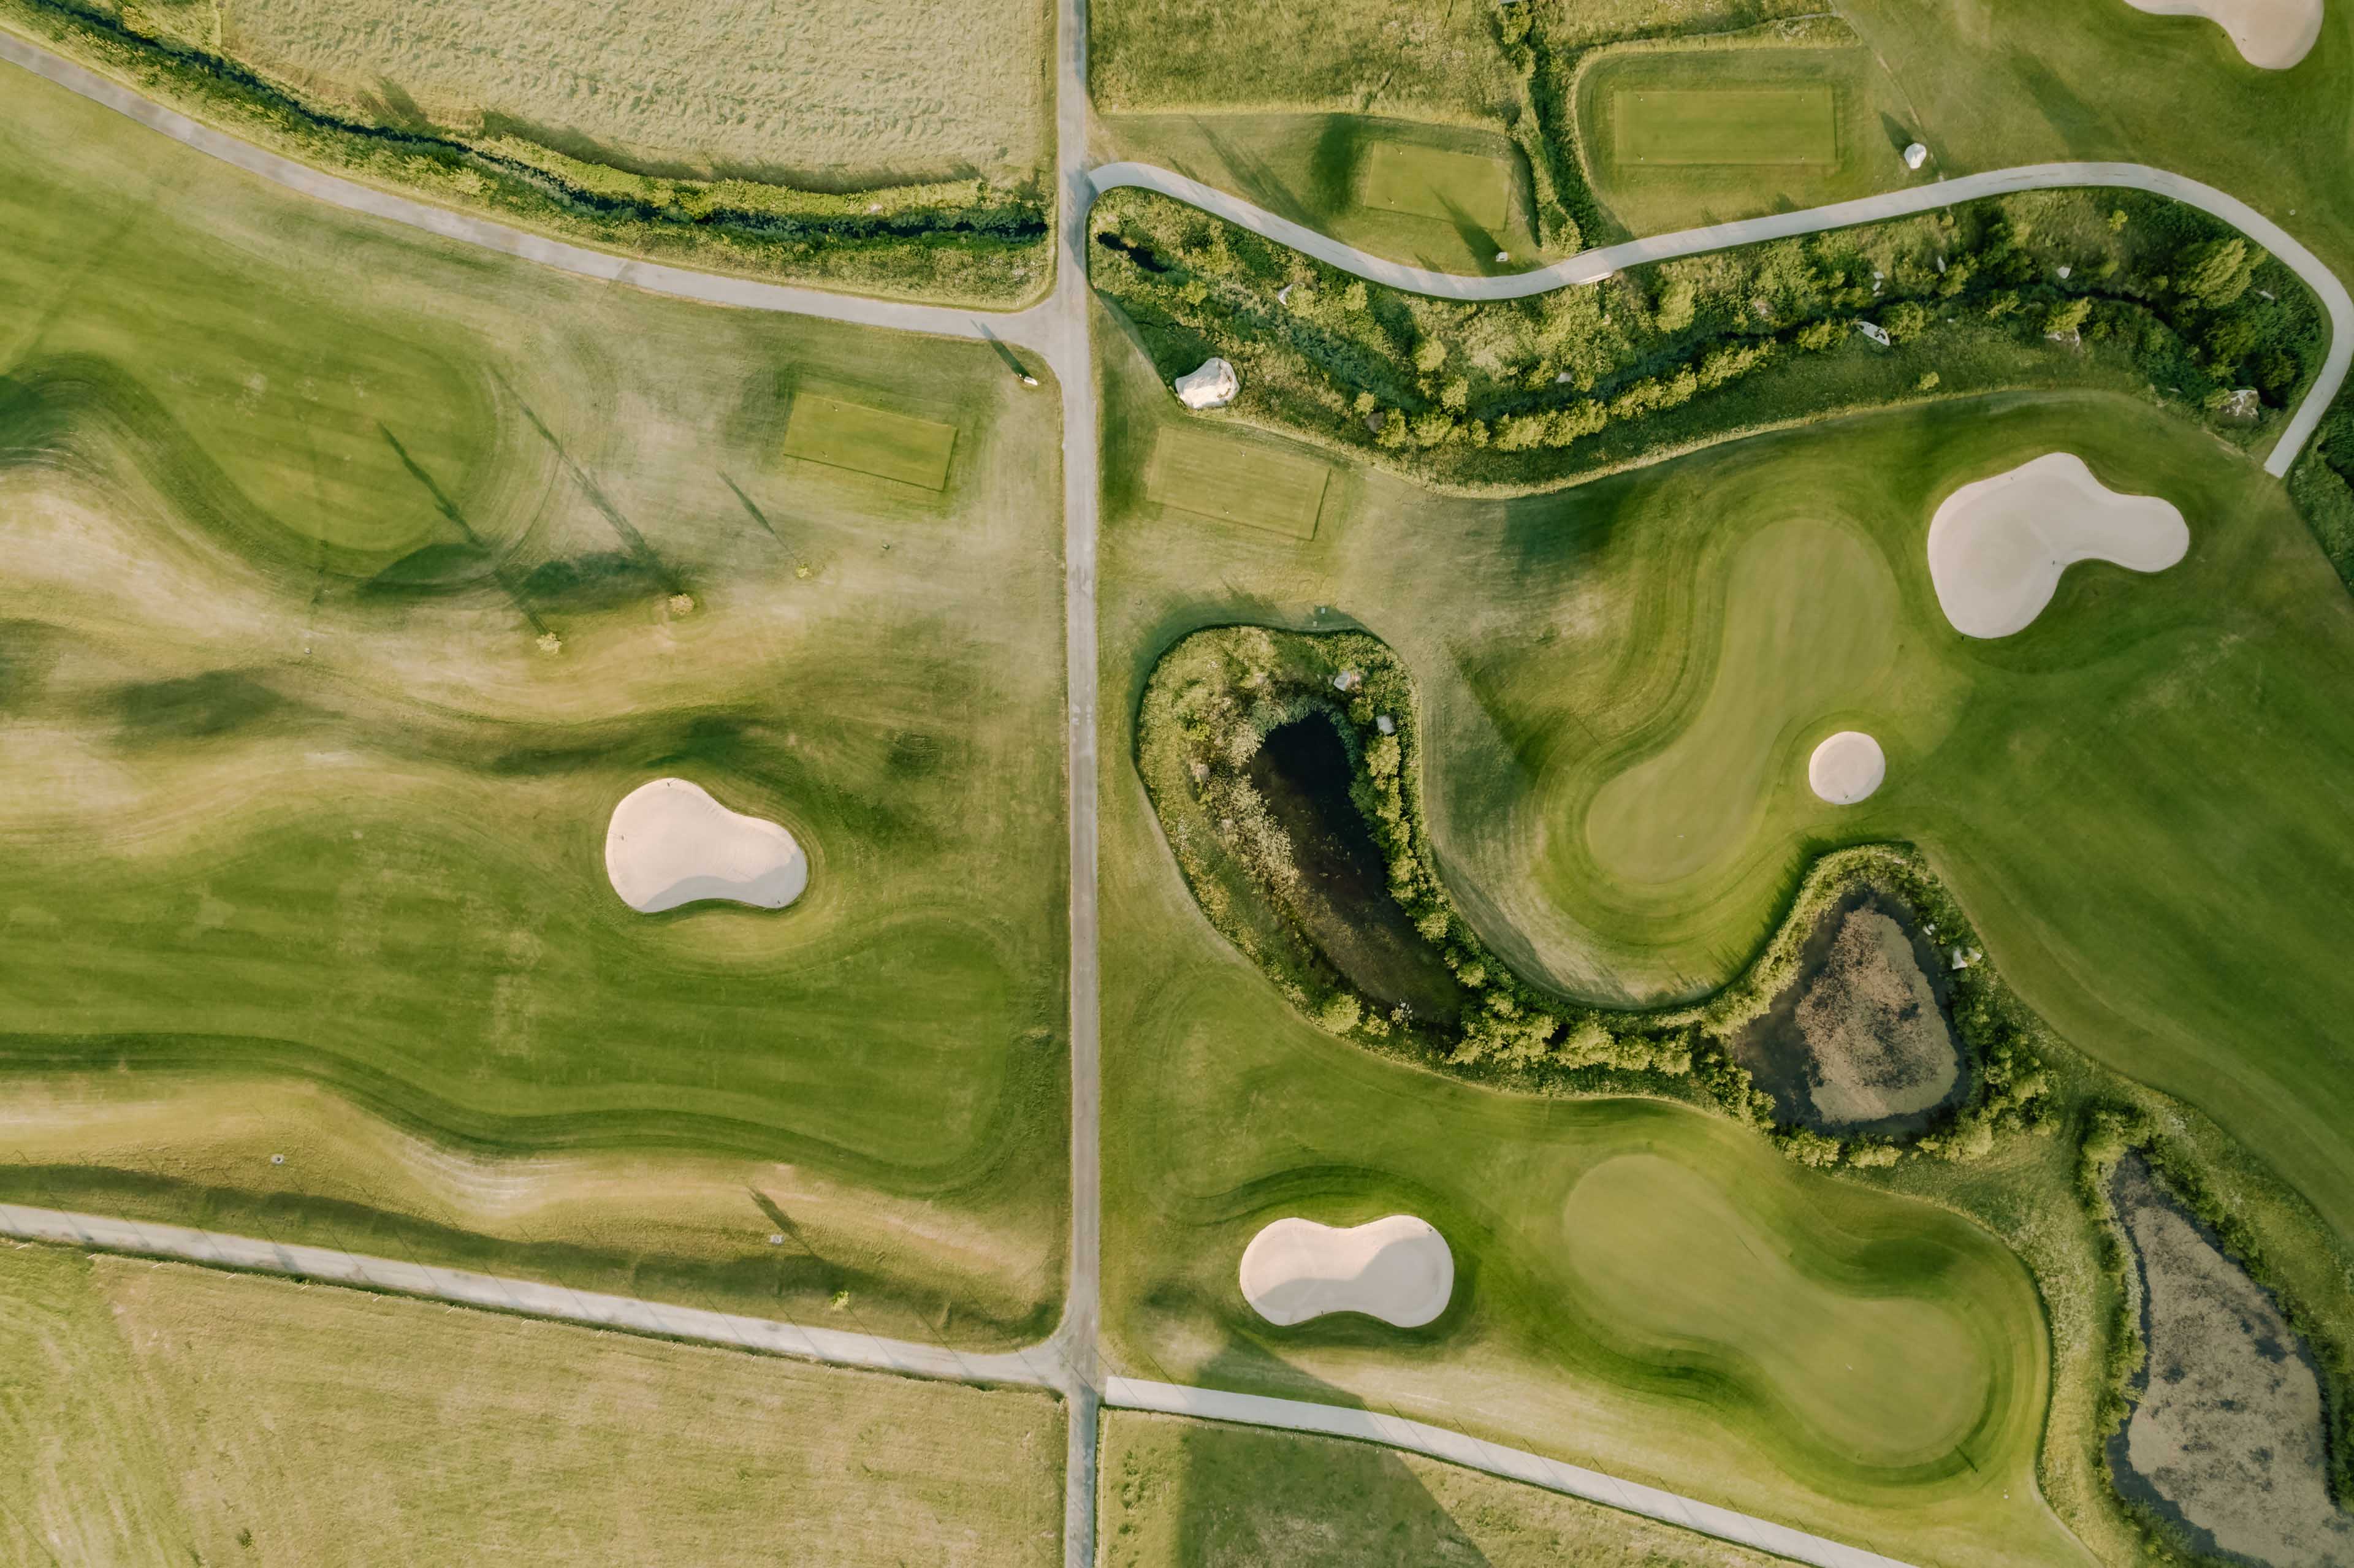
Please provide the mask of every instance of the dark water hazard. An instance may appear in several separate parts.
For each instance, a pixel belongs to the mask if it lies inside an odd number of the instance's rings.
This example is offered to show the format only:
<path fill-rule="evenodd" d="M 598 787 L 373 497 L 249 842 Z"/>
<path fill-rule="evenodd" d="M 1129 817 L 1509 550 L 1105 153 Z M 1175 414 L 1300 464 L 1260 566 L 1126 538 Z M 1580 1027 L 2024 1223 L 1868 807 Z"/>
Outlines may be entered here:
<path fill-rule="evenodd" d="M 1249 765 L 1249 779 L 1289 838 L 1301 878 L 1294 911 L 1310 939 L 1353 986 L 1386 1011 L 1405 1003 L 1418 1021 L 1453 1025 L 1459 1014 L 1463 994 L 1453 974 L 1417 931 L 1389 891 L 1385 862 L 1366 819 L 1350 795 L 1354 768 L 1334 722 L 1320 713 L 1270 731 Z"/>
<path fill-rule="evenodd" d="M 1734 1057 L 1776 1101 L 1777 1117 L 1819 1131 L 1902 1137 L 1924 1131 L 1940 1114 L 1966 1100 L 1972 1084 L 1966 1054 L 1952 1023 L 1950 976 L 1944 955 L 1906 905 L 1868 886 L 1852 891 L 1827 910 L 1808 938 L 1794 981 L 1774 998 L 1767 1011 L 1732 1041 Z M 1933 1103 L 1894 1114 L 1873 1117 L 1835 1116 L 1817 1101 L 1827 1074 L 1823 1050 L 1832 1043 L 1810 1037 L 1804 1003 L 1829 969 L 1840 934 L 1850 915 L 1861 911 L 1884 916 L 1901 929 L 1935 1001 L 1935 1035 L 1956 1066 L 1951 1086 Z"/>

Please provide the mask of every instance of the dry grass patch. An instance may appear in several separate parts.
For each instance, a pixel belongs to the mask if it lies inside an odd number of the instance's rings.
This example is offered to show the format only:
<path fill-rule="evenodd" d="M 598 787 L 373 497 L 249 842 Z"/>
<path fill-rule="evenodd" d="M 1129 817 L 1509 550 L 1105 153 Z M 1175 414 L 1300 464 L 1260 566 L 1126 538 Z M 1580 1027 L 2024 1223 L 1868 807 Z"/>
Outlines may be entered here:
<path fill-rule="evenodd" d="M 619 7 L 588 0 L 508 0 L 488 6 L 454 0 L 224 0 L 220 43 L 232 57 L 381 123 L 426 122 L 469 136 L 510 132 L 574 154 L 655 173 L 821 181 L 835 188 L 968 175 L 1022 178 L 1044 159 L 1047 12 L 1036 0 L 915 0 L 884 6 L 758 0 L 742 5 Z"/>
<path fill-rule="evenodd" d="M 33 1250 L 0 1255 L 0 1318 L 48 1329 L 0 1339 L 14 1397 L 0 1404 L 0 1436 L 43 1459 L 29 1479 L 19 1467 L 0 1533 L 9 1561 L 27 1561 L 25 1522 L 89 1546 L 68 1560 L 365 1564 L 387 1561 L 567 1564 L 587 1562 L 877 1565 L 913 1561 L 981 1568 L 1059 1561 L 1061 1412 L 1047 1396 L 904 1381 L 180 1266 Z"/>

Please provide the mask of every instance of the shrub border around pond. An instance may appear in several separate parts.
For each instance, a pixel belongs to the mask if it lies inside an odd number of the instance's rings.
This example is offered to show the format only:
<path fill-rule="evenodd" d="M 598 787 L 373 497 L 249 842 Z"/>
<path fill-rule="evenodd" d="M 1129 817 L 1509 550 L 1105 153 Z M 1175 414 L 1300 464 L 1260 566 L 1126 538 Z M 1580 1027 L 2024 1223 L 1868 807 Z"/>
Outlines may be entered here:
<path fill-rule="evenodd" d="M 1712 1108 L 1768 1133 L 1788 1157 L 1808 1166 L 1885 1167 L 1921 1154 L 1967 1161 L 1990 1152 L 1999 1134 L 2048 1130 L 2050 1078 L 2040 1054 L 2041 1022 L 2013 1000 L 1983 957 L 1950 975 L 1954 1025 L 1973 1082 L 1967 1096 L 1909 1140 L 1838 1137 L 1777 1119 L 1776 1104 L 1733 1057 L 1729 1042 L 1796 979 L 1813 925 L 1848 893 L 1868 886 L 1901 902 L 1939 931 L 1941 943 L 1976 949 L 1969 922 L 1913 849 L 1882 842 L 1834 851 L 1813 863 L 1775 934 L 1740 976 L 1701 1003 L 1654 1010 L 1612 1010 L 1580 1002 L 1530 983 L 1499 958 L 1462 915 L 1437 872 L 1423 805 L 1419 695 L 1409 671 L 1386 644 L 1364 630 L 1311 632 L 1239 625 L 1197 630 L 1168 648 L 1148 678 L 1137 722 L 1136 759 L 1170 849 L 1206 918 L 1257 965 L 1303 1019 L 1360 1046 L 1458 1077 L 1537 1095 L 1650 1097 Z M 1340 973 L 1287 906 L 1299 874 L 1288 839 L 1249 779 L 1248 765 L 1267 735 L 1286 724 L 1321 714 L 1340 733 L 1353 771 L 1351 793 L 1387 864 L 1390 891 L 1467 992 L 1462 1021 L 1449 1028 L 1378 1008 Z"/>

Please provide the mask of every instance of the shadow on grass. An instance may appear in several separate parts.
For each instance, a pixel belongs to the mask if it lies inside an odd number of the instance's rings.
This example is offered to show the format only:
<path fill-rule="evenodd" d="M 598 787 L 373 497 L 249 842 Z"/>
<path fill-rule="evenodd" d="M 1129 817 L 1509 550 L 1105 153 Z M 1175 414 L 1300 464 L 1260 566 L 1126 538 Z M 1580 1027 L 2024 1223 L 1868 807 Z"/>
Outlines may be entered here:
<path fill-rule="evenodd" d="M 1248 1563 L 1262 1568 L 1318 1568 L 1335 1563 L 1435 1563 L 1480 1568 L 1490 1560 L 1394 1449 L 1342 1439 L 1188 1420 L 1179 1429 L 1165 1461 L 1172 1467 L 1162 1487 L 1149 1487 L 1152 1478 L 1122 1474 L 1106 1478 L 1121 1488 L 1122 1503 L 1157 1492 L 1178 1515 L 1173 1530 L 1150 1532 L 1174 1544 L 1172 1563 Z M 1347 1408 L 1365 1408 L 1363 1402 L 1338 1388 L 1303 1379 L 1295 1369 L 1292 1381 L 1311 1383 L 1299 1396 Z M 1203 1368 L 1204 1381 L 1219 1384 L 1226 1354 Z"/>

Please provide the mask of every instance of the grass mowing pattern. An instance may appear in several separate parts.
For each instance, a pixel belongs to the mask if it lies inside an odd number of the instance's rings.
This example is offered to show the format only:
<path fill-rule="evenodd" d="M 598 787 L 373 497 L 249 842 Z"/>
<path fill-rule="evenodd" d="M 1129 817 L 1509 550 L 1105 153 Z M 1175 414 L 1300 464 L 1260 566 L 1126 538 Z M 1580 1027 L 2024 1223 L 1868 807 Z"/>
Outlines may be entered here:
<path fill-rule="evenodd" d="M 1833 97 L 1829 89 L 1737 90 L 1631 90 L 1621 88 L 1611 95 L 1616 158 L 1622 168 L 1628 164 L 1700 164 L 1748 166 L 1826 165 L 1837 163 L 1838 142 Z"/>
<path fill-rule="evenodd" d="M 1154 448 L 1146 471 L 1145 494 L 1164 508 L 1308 539 L 1315 534 L 1331 471 L 1330 465 L 1267 442 L 1239 446 L 1189 425 L 1164 428 Z"/>
<path fill-rule="evenodd" d="M 782 450 L 786 456 L 866 473 L 933 491 L 944 490 L 957 434 L 955 427 L 805 392 L 795 397 Z"/>
<path fill-rule="evenodd" d="M 394 1541 L 402 1557 L 551 1565 L 597 1560 L 773 1563 L 784 1540 L 794 1561 L 886 1568 L 908 1556 L 1000 1568 L 1059 1561 L 1061 1414 L 1051 1399 L 811 1366 L 319 1287 L 36 1247 L 0 1255 L 0 1372 L 10 1391 L 0 1426 L 13 1461 L 0 1477 L 0 1552 L 15 1562 L 296 1561 L 329 1566 L 380 1563 Z"/>
<path fill-rule="evenodd" d="M 1043 1333 L 1059 1294 L 1064 1219 L 1060 567 L 1054 405 L 1016 387 L 990 350 L 613 291 L 334 212 L 267 187 L 45 84 L 31 82 L 0 114 L 0 147 L 14 165 L 0 290 L 32 305 L 11 322 L 0 400 L 0 492 L 15 571 L 4 591 L 0 906 L 17 911 L 0 1046 L 11 1104 L 40 1107 L 0 1174 L 11 1193 L 314 1240 L 540 1273 L 600 1288 L 819 1314 L 844 1288 L 865 1327 L 1002 1343 Z M 639 917 L 609 887 L 600 851 L 612 804 L 665 773 L 790 827 L 813 858 L 811 891 L 788 912 L 712 907 Z M 955 407 L 966 432 L 945 491 L 829 476 L 780 454 L 794 386 L 857 386 L 866 405 L 916 420 Z"/>
<path fill-rule="evenodd" d="M 1333 1563 L 1466 1563 L 1501 1568 L 1543 1568 L 1571 1562 L 1587 1568 L 1763 1568 L 1777 1560 L 1627 1513 L 1401 1452 L 1321 1436 L 1257 1430 L 1122 1411 L 1105 1415 L 1100 1551 L 1105 1568 L 1188 1568 L 1203 1563 L 1246 1562 L 1271 1568 L 1319 1568 Z"/>
<path fill-rule="evenodd" d="M 1932 176 L 1906 170 L 1900 153 L 1918 129 L 1911 125 L 1899 91 L 1872 55 L 1841 23 L 1821 22 L 1687 43 L 1661 37 L 1606 48 L 1583 58 L 1571 93 L 1584 168 L 1596 201 L 1618 228 L 1636 234 L 1662 232 L 1776 210 L 1850 199 Z"/>

